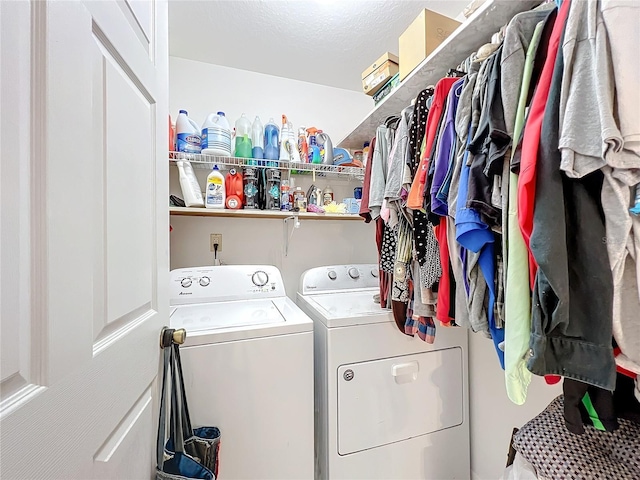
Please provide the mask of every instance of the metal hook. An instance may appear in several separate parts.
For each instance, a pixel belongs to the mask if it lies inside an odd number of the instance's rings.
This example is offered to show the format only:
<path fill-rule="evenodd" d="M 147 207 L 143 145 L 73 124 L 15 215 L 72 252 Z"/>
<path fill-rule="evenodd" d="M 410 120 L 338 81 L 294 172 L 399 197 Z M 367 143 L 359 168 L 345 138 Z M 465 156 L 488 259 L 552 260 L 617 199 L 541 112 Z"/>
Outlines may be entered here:
<path fill-rule="evenodd" d="M 173 329 L 168 327 L 164 327 L 161 331 L 160 338 L 160 347 L 164 348 L 172 346 L 172 344 L 176 344 L 181 345 L 185 342 L 187 333 L 185 329 Z"/>

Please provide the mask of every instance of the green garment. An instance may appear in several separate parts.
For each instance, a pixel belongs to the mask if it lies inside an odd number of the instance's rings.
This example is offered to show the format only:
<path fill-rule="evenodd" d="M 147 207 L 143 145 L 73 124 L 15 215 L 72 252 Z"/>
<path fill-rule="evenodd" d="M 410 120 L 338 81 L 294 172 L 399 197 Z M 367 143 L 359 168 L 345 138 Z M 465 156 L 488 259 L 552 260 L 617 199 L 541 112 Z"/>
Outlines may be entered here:
<path fill-rule="evenodd" d="M 518 222 L 517 182 L 519 176 L 511 172 L 509 178 L 509 203 L 507 223 L 508 239 L 508 254 L 505 294 L 505 374 L 507 394 L 513 403 L 520 405 L 525 402 L 532 374 L 526 367 L 528 356 L 531 327 L 531 296 L 529 282 L 528 252 Z M 514 128 L 513 143 L 517 144 L 525 124 L 525 112 L 530 82 L 537 49 L 545 21 L 541 21 L 536 26 L 526 56 Z M 512 158 L 515 151 L 515 145 L 512 151 Z"/>

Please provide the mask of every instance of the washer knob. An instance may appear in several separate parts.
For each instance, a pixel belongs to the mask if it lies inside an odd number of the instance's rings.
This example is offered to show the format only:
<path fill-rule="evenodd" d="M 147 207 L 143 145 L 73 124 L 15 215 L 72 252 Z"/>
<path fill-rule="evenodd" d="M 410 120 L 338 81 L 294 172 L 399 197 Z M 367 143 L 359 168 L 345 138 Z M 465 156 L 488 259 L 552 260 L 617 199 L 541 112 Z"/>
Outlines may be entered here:
<path fill-rule="evenodd" d="M 199 284 L 204 287 L 208 286 L 210 283 L 210 278 L 206 276 L 202 277 L 201 277 L 199 281 Z"/>
<path fill-rule="evenodd" d="M 329 271 L 328 274 L 329 279 L 334 280 L 336 280 L 337 276 L 336 272 L 332 270 L 333 271 Z"/>
<path fill-rule="evenodd" d="M 181 280 L 181 285 L 182 287 L 187 288 L 191 286 L 192 285 L 192 281 L 191 278 L 187 277 L 186 277 Z"/>
<path fill-rule="evenodd" d="M 371 268 L 371 275 L 375 278 L 377 278 L 379 274 L 378 270 L 373 268 L 372 270 Z"/>
<path fill-rule="evenodd" d="M 355 279 L 359 278 L 360 274 L 359 270 L 357 268 L 353 267 L 351 268 L 350 268 L 348 272 L 349 276 L 353 279 Z"/>
<path fill-rule="evenodd" d="M 268 274 L 266 272 L 262 271 L 256 271 L 252 276 L 252 281 L 256 286 L 261 287 L 267 284 L 269 280 Z"/>

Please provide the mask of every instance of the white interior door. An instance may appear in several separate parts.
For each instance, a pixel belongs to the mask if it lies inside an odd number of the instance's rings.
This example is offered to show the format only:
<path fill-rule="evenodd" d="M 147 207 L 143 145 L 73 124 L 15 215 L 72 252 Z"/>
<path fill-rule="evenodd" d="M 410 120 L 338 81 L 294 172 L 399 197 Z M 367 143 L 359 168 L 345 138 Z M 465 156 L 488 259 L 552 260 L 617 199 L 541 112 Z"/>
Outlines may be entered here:
<path fill-rule="evenodd" d="M 168 323 L 167 92 L 167 3 L 131 0 L 105 1 L 24 1 L 0 3 L 0 213 L 0 331 L 1 335 L 0 400 L 0 477 L 4 479 L 118 479 L 149 478 L 154 464 L 156 379 L 161 325 Z"/>

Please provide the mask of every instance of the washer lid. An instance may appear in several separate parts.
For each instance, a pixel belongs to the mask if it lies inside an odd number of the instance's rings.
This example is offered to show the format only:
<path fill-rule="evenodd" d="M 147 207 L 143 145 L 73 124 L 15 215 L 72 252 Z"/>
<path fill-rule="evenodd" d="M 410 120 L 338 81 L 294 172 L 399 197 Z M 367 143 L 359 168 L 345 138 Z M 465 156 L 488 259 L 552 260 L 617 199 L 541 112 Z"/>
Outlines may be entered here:
<path fill-rule="evenodd" d="M 197 304 L 178 307 L 171 317 L 171 328 L 183 328 L 192 333 L 237 327 L 241 327 L 270 324 L 279 324 L 287 321 L 272 300 L 262 300 L 248 301 L 240 301 L 220 302 L 204 304 Z"/>
<path fill-rule="evenodd" d="M 301 296 L 307 302 L 323 317 L 322 321 L 329 327 L 355 325 L 378 323 L 393 321 L 391 311 L 387 309 L 382 309 L 379 304 L 375 303 L 372 298 L 378 289 L 367 289 L 355 292 L 320 294 Z"/>

